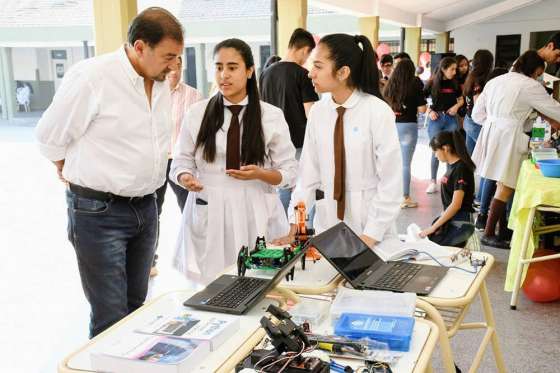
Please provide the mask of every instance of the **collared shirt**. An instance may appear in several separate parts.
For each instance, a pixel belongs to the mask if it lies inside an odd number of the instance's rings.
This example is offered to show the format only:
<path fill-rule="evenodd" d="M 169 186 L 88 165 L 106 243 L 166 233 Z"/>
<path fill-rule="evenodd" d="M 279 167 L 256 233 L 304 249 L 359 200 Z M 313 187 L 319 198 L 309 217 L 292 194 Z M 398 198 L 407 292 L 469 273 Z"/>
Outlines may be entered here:
<path fill-rule="evenodd" d="M 172 128 L 173 129 L 171 145 L 169 153 L 172 153 L 174 147 L 183 121 L 184 115 L 191 105 L 203 99 L 202 94 L 196 89 L 180 81 L 175 88 L 171 90 L 171 94 L 172 108 L 171 112 Z"/>
<path fill-rule="evenodd" d="M 402 169 L 401 152 L 395 122 L 395 115 L 386 103 L 375 96 L 355 90 L 342 105 L 335 103 L 331 95 L 326 95 L 311 108 L 298 173 L 296 187 L 292 195 L 288 215 L 291 223 L 295 223 L 294 206 L 300 201 L 304 202 L 309 211 L 315 203 L 316 189 L 324 191 L 324 199 L 317 202 L 315 220 L 317 233 L 321 229 L 328 229 L 339 221 L 336 216 L 336 202 L 333 197 L 335 168 L 334 161 L 334 130 L 338 115 L 337 109 L 340 105 L 346 109 L 343 116 L 345 153 L 345 178 L 346 206 L 344 220 L 357 234 L 365 234 L 379 241 L 396 230 L 395 222 L 400 211 L 400 202 L 402 198 Z"/>
<path fill-rule="evenodd" d="M 214 162 L 208 163 L 203 159 L 202 148 L 195 150 L 195 146 L 202 121 L 209 99 L 198 102 L 191 106 L 185 117 L 173 154 L 173 161 L 170 173 L 170 179 L 178 181 L 178 176 L 186 172 L 196 176 L 203 174 L 210 174 L 214 173 L 225 174 L 226 158 L 227 136 L 232 116 L 231 112 L 226 106 L 235 105 L 224 98 L 224 122 L 220 130 L 216 134 L 216 156 Z M 262 123 L 266 155 L 263 168 L 274 169 L 280 172 L 282 176 L 281 182 L 277 187 L 285 188 L 293 186 L 297 171 L 297 162 L 295 158 L 295 148 L 290 139 L 289 130 L 282 111 L 278 108 L 261 101 Z M 249 98 L 245 97 L 242 101 L 236 104 L 245 106 L 239 114 L 240 125 L 243 132 L 243 118 Z"/>
<path fill-rule="evenodd" d="M 170 90 L 168 82 L 154 82 L 150 107 L 144 86 L 144 79 L 134 69 L 128 58 L 124 47 L 114 52 L 79 62 L 68 71 L 50 106 L 44 113 L 37 126 L 36 135 L 41 153 L 51 161 L 65 160 L 63 175 L 69 182 L 85 187 L 122 196 L 142 196 L 153 192 L 164 183 L 169 145 L 172 131 L 170 125 Z"/>

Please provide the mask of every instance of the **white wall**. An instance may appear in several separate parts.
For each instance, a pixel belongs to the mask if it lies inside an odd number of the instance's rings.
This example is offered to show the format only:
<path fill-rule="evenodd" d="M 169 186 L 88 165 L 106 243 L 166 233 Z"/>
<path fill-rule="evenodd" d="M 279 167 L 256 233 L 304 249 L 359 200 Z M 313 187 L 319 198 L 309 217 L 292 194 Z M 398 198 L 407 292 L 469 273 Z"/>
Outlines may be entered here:
<path fill-rule="evenodd" d="M 470 59 L 478 49 L 487 49 L 495 53 L 496 35 L 521 34 L 521 54 L 529 48 L 530 34 L 532 32 L 560 30 L 560 0 L 546 0 L 541 2 L 481 23 L 468 26 L 452 31 L 450 35 L 454 38 L 455 44 L 455 52 L 466 55 Z"/>
<path fill-rule="evenodd" d="M 12 48 L 13 74 L 14 80 L 35 81 L 35 72 L 37 68 L 37 63 L 36 48 Z"/>
<path fill-rule="evenodd" d="M 31 48 L 12 48 L 12 56 L 14 76 L 14 80 L 19 80 L 34 81 L 36 78 L 36 69 L 39 69 L 40 80 L 44 81 L 53 80 L 53 64 L 51 56 L 51 50 L 66 50 L 67 54 L 67 59 L 63 60 L 66 65 L 66 71 L 71 66 L 84 58 L 84 52 L 83 47 L 40 48 L 29 47 Z"/>

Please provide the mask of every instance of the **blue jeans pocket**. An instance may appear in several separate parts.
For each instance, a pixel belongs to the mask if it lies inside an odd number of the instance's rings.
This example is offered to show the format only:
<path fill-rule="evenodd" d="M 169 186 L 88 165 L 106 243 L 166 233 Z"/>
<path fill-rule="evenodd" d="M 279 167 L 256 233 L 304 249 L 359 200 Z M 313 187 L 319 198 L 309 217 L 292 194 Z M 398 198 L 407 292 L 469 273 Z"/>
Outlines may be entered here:
<path fill-rule="evenodd" d="M 93 199 L 86 198 L 78 196 L 73 196 L 73 208 L 74 212 L 78 213 L 93 214 L 101 214 L 107 211 L 110 205 L 110 201 L 101 201 Z"/>

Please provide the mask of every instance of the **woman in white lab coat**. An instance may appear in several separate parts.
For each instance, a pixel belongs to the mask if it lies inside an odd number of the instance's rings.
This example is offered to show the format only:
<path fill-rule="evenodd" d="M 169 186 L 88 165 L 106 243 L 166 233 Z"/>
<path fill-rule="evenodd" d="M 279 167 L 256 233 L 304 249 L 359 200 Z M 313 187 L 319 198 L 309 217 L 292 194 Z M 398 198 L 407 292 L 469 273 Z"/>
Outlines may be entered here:
<path fill-rule="evenodd" d="M 476 123 L 483 123 L 483 129 L 476 144 L 472 158 L 477 166 L 477 172 L 484 178 L 497 181 L 497 190 L 491 204 L 485 229 L 481 242 L 486 245 L 503 248 L 507 248 L 503 237 L 506 225 L 506 205 L 516 186 L 521 163 L 527 157 L 529 138 L 525 133 L 531 130 L 531 122 L 527 120 L 534 109 L 544 116 L 557 121 L 560 120 L 560 104 L 550 97 L 543 86 L 536 79 L 544 73 L 545 64 L 536 51 L 526 51 L 515 63 L 511 72 L 498 77 L 488 82 L 473 107 L 472 118 Z M 501 235 L 495 236 L 496 225 L 499 221 Z"/>
<path fill-rule="evenodd" d="M 309 75 L 317 91 L 321 93 L 330 93 L 312 107 L 308 119 L 305 138 L 298 173 L 298 178 L 289 209 L 290 222 L 294 224 L 293 207 L 302 200 L 309 206 L 315 205 L 314 229 L 319 233 L 344 220 L 370 247 L 388 236 L 396 233 L 395 221 L 399 213 L 402 194 L 402 166 L 400 146 L 393 111 L 380 97 L 378 81 L 379 77 L 373 49 L 368 39 L 363 35 L 332 34 L 322 38 L 317 46 L 312 68 Z M 292 224 L 291 233 L 296 231 Z"/>
<path fill-rule="evenodd" d="M 287 188 L 294 185 L 297 168 L 295 150 L 290 139 L 288 127 L 281 110 L 259 100 L 253 58 L 250 47 L 240 39 L 228 39 L 216 45 L 214 50 L 215 80 L 220 91 L 209 99 L 194 104 L 187 113 L 175 149 L 170 174 L 172 179 L 190 191 L 184 211 L 174 262 L 174 266 L 190 279 L 204 284 L 214 279 L 217 274 L 236 262 L 238 252 L 242 246 L 254 247 L 257 236 L 265 236 L 268 240 L 287 234 L 290 227 L 275 187 Z"/>

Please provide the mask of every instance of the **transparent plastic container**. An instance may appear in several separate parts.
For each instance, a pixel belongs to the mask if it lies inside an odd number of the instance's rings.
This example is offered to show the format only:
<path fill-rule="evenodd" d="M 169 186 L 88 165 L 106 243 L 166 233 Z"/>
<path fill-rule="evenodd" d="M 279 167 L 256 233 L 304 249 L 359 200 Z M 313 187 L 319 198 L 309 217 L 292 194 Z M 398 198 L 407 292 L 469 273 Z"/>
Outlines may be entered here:
<path fill-rule="evenodd" d="M 292 316 L 293 322 L 300 325 L 305 322 L 309 323 L 312 329 L 316 328 L 325 320 L 328 315 L 331 304 L 330 301 L 300 297 L 300 302 L 290 309 L 289 311 Z"/>

